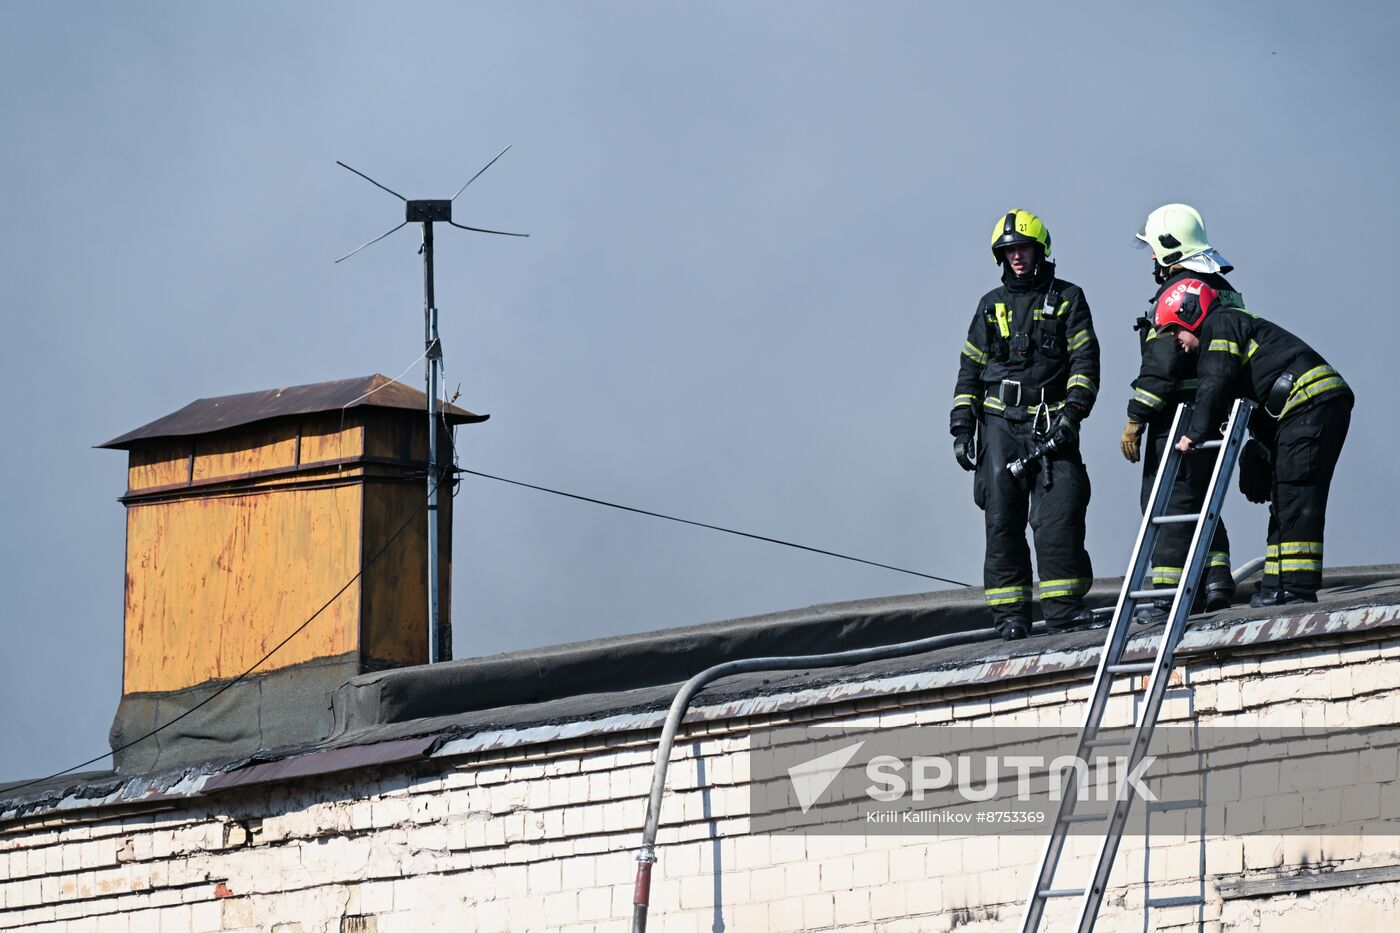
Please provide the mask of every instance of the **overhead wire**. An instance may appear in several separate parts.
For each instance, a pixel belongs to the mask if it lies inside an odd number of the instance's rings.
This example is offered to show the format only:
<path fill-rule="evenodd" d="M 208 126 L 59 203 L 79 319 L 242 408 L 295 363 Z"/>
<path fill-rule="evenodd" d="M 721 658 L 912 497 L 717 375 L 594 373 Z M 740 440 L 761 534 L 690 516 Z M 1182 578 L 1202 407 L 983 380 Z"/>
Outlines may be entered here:
<path fill-rule="evenodd" d="M 971 584 L 936 575 L 921 572 L 772 537 L 679 517 L 542 486 L 461 467 L 458 450 L 455 443 L 455 429 L 447 422 L 446 408 L 452 401 L 444 398 L 440 413 L 452 455 L 452 472 L 475 476 L 620 510 L 716 531 L 832 557 L 965 588 Z M 458 489 L 454 488 L 450 494 L 455 497 Z M 441 365 L 445 368 L 445 359 Z"/>
<path fill-rule="evenodd" d="M 471 475 L 606 507 L 702 528 L 836 558 L 948 584 L 968 588 L 971 584 L 941 576 L 930 574 L 768 536 L 670 515 L 512 479 L 461 467 L 455 440 L 455 431 L 446 419 L 446 406 L 452 402 L 445 400 L 440 410 L 443 424 L 448 439 L 452 457 L 451 472 Z M 457 490 L 453 489 L 452 494 L 455 498 Z"/>
<path fill-rule="evenodd" d="M 730 534 L 819 554 L 963 587 L 971 587 L 968 583 L 832 551 L 772 537 L 679 517 L 542 486 L 470 469 L 458 467 L 457 472 L 475 476 L 620 510 Z"/>

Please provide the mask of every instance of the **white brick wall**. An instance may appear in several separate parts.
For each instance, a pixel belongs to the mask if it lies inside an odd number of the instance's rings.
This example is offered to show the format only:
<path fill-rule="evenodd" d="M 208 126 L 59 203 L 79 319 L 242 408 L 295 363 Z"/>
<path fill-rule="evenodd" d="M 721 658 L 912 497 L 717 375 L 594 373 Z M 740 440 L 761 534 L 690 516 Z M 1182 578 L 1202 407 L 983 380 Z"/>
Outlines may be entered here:
<path fill-rule="evenodd" d="M 555 930 L 582 933 L 628 929 L 637 844 L 650 777 L 652 735 L 627 743 L 522 748 L 484 761 L 433 762 L 410 769 L 344 774 L 178 802 L 174 809 L 62 826 L 0 826 L 0 931 L 312 931 Z M 1016 929 L 1021 903 L 1044 841 L 1040 837 L 854 836 L 755 835 L 749 832 L 746 721 L 711 723 L 678 743 L 672 764 L 652 888 L 651 931 L 711 931 L 718 917 L 729 931 L 858 930 L 986 932 Z M 1152 927 L 1166 930 L 1247 928 L 1314 933 L 1377 928 L 1395 916 L 1400 884 L 1388 883 L 1296 895 L 1224 901 L 1216 880 L 1270 875 L 1296 867 L 1343 869 L 1400 864 L 1400 837 L 1393 835 L 1283 835 L 1307 826 L 1357 825 L 1400 807 L 1397 754 L 1338 749 L 1322 767 L 1318 749 L 1301 748 L 1285 760 L 1253 761 L 1242 748 L 1233 763 L 1209 774 L 1208 800 L 1235 834 L 1205 838 L 1207 905 L 1152 911 Z M 1163 721 L 1197 721 L 1204 725 L 1393 724 L 1400 709 L 1400 647 L 1362 644 L 1196 663 L 1179 676 Z M 983 687 L 810 710 L 800 719 L 840 718 L 888 726 L 945 722 L 1073 726 L 1081 719 L 1085 684 Z M 1124 838 L 1103 913 L 1106 929 L 1141 928 L 1144 898 L 1197 893 L 1202 846 L 1192 814 L 1155 815 L 1150 848 L 1141 837 Z M 1086 874 L 1095 840 L 1071 838 L 1063 864 Z M 1198 796 L 1198 776 L 1186 772 L 1163 785 L 1168 796 Z M 1055 901 L 1046 929 L 1061 929 L 1076 905 Z M 705 763 L 707 788 L 697 787 L 697 747 Z"/>

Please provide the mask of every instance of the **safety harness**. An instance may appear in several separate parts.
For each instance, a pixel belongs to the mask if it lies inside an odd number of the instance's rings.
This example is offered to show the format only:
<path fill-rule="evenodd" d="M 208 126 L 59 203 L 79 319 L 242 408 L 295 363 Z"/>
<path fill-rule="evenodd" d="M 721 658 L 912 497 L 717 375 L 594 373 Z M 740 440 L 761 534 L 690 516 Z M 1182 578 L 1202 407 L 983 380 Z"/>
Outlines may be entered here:
<path fill-rule="evenodd" d="M 983 313 L 988 327 L 990 357 L 1004 363 L 1014 357 L 1029 361 L 1036 351 L 1058 352 L 1063 345 L 1072 350 L 1093 338 L 1086 334 L 1066 341 L 1055 324 L 1068 309 L 1068 302 L 1063 300 L 1053 282 L 1041 304 L 1032 309 L 1030 325 L 1024 332 L 1012 333 L 1012 312 L 1005 302 L 997 302 Z M 1068 388 L 1064 383 L 1029 387 L 1019 380 L 1004 379 L 987 385 L 983 406 L 985 410 L 1015 421 L 1029 420 L 1035 410 L 1054 411 L 1063 406 Z M 1007 409 L 1025 408 L 1024 414 L 1010 414 Z"/>

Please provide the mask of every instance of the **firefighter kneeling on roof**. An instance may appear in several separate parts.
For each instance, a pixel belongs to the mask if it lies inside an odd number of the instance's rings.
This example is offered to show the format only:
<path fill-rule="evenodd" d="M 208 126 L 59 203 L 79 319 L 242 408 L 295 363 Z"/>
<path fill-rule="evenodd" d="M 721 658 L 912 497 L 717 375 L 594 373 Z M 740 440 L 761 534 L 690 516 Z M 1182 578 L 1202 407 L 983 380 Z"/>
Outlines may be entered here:
<path fill-rule="evenodd" d="M 1079 450 L 1079 425 L 1094 406 L 1099 376 L 1099 351 L 1087 302 L 1080 287 L 1055 277 L 1049 232 L 1037 215 L 1015 209 L 998 218 L 990 243 L 995 261 L 1003 267 L 1002 285 L 982 297 L 963 346 L 950 423 L 957 463 L 974 473 L 974 501 L 985 513 L 986 543 L 983 579 L 996 630 L 1007 640 L 1026 637 L 1031 627 L 1032 571 L 1025 531 L 1028 520 L 1034 536 L 1040 580 L 1040 598 L 1047 626 L 1054 632 L 1094 625 L 1094 617 L 1082 600 L 1092 581 L 1092 567 L 1085 546 L 1085 518 L 1091 487 Z"/>
<path fill-rule="evenodd" d="M 1259 404 L 1250 425 L 1252 438 L 1240 453 L 1239 487 L 1252 502 L 1270 501 L 1270 518 L 1264 575 L 1250 605 L 1256 607 L 1316 601 L 1321 581 L 1326 503 L 1335 467 L 1348 430 L 1355 395 L 1340 375 L 1307 344 L 1283 328 L 1231 303 L 1237 294 L 1219 290 L 1199 278 L 1182 278 L 1158 298 L 1154 322 L 1161 333 L 1173 335 L 1184 352 L 1199 354 L 1199 380 L 1192 419 L 1175 445 L 1182 453 L 1193 453 L 1223 419 L 1234 398 L 1245 397 Z"/>

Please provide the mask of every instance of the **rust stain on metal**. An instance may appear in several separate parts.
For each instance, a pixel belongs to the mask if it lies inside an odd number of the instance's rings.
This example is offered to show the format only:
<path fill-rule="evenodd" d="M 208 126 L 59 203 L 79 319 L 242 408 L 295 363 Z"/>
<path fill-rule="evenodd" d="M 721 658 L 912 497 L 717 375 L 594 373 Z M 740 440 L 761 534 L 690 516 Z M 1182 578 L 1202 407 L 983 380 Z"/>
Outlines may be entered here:
<path fill-rule="evenodd" d="M 142 440 L 208 434 L 271 419 L 364 406 L 425 411 L 427 397 L 420 391 L 376 374 L 371 376 L 245 393 L 197 400 L 179 410 L 98 446 L 125 450 Z M 489 416 L 476 414 L 449 404 L 442 409 L 448 423 L 473 423 L 486 420 Z"/>

